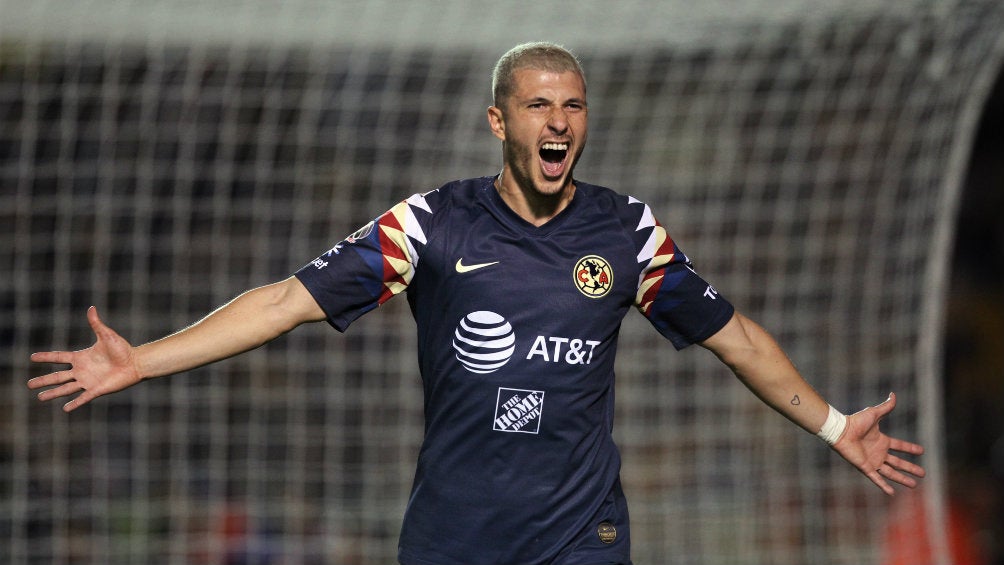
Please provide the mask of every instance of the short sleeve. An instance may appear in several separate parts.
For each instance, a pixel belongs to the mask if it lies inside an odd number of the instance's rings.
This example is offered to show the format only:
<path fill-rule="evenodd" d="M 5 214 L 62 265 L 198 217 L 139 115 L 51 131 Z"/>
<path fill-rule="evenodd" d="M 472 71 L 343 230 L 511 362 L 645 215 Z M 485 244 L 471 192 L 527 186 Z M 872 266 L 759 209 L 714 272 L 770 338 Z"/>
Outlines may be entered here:
<path fill-rule="evenodd" d="M 649 320 L 652 325 L 678 349 L 700 342 L 712 336 L 728 322 L 734 313 L 733 305 L 694 270 L 689 259 L 679 248 L 663 227 L 652 215 L 646 206 L 637 233 L 639 248 L 638 260 L 642 268 L 635 303 L 636 308 Z"/>
<path fill-rule="evenodd" d="M 423 195 L 413 195 L 336 244 L 329 250 L 295 272 L 295 276 L 301 281 L 325 313 L 330 325 L 343 332 L 357 318 L 405 290 L 413 279 L 426 238 L 422 220 L 432 214 Z"/>

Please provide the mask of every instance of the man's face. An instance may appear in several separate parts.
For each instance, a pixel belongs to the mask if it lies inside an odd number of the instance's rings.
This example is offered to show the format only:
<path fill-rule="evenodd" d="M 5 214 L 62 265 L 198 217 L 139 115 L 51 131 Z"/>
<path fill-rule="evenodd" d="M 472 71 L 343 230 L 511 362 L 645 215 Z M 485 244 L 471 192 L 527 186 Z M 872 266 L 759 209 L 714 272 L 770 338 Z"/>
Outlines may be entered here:
<path fill-rule="evenodd" d="M 515 72 L 515 87 L 513 95 L 503 102 L 503 108 L 493 107 L 489 109 L 489 120 L 493 133 L 504 142 L 503 147 L 504 168 L 503 182 L 515 181 L 523 191 L 530 190 L 540 195 L 557 195 L 571 186 L 573 169 L 584 147 L 587 135 L 587 107 L 583 79 L 575 72 L 556 73 L 534 69 L 521 69 Z"/>

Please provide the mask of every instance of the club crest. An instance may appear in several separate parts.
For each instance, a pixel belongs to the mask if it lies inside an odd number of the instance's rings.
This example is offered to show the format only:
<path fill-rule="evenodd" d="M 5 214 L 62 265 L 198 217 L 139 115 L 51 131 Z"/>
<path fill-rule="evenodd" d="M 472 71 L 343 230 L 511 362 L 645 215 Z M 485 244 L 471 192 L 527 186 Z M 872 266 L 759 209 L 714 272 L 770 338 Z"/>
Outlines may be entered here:
<path fill-rule="evenodd" d="M 596 255 L 589 255 L 582 258 L 577 262 L 573 271 L 573 280 L 580 292 L 591 298 L 599 298 L 604 296 L 612 289 L 613 277 L 613 271 L 608 261 Z"/>

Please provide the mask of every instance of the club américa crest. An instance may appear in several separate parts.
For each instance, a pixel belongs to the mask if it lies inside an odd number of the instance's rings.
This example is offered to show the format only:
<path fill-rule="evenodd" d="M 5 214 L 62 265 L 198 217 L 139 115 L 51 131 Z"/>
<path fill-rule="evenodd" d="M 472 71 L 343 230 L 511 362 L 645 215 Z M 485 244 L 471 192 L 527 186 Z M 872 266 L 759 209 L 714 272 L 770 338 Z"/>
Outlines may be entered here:
<path fill-rule="evenodd" d="M 599 298 L 606 295 L 612 287 L 613 281 L 613 270 L 608 261 L 596 255 L 588 255 L 580 259 L 576 264 L 573 271 L 573 280 L 579 290 L 586 296 L 592 298 Z"/>

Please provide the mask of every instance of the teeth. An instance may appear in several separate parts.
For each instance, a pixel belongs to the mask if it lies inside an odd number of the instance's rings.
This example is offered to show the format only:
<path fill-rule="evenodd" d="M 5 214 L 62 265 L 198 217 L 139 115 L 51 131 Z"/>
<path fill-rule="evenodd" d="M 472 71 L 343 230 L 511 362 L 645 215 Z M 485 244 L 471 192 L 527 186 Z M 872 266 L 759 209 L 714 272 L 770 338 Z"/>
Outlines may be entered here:
<path fill-rule="evenodd" d="M 568 143 L 545 143 L 542 147 L 543 149 L 548 150 L 567 151 L 568 147 Z"/>

